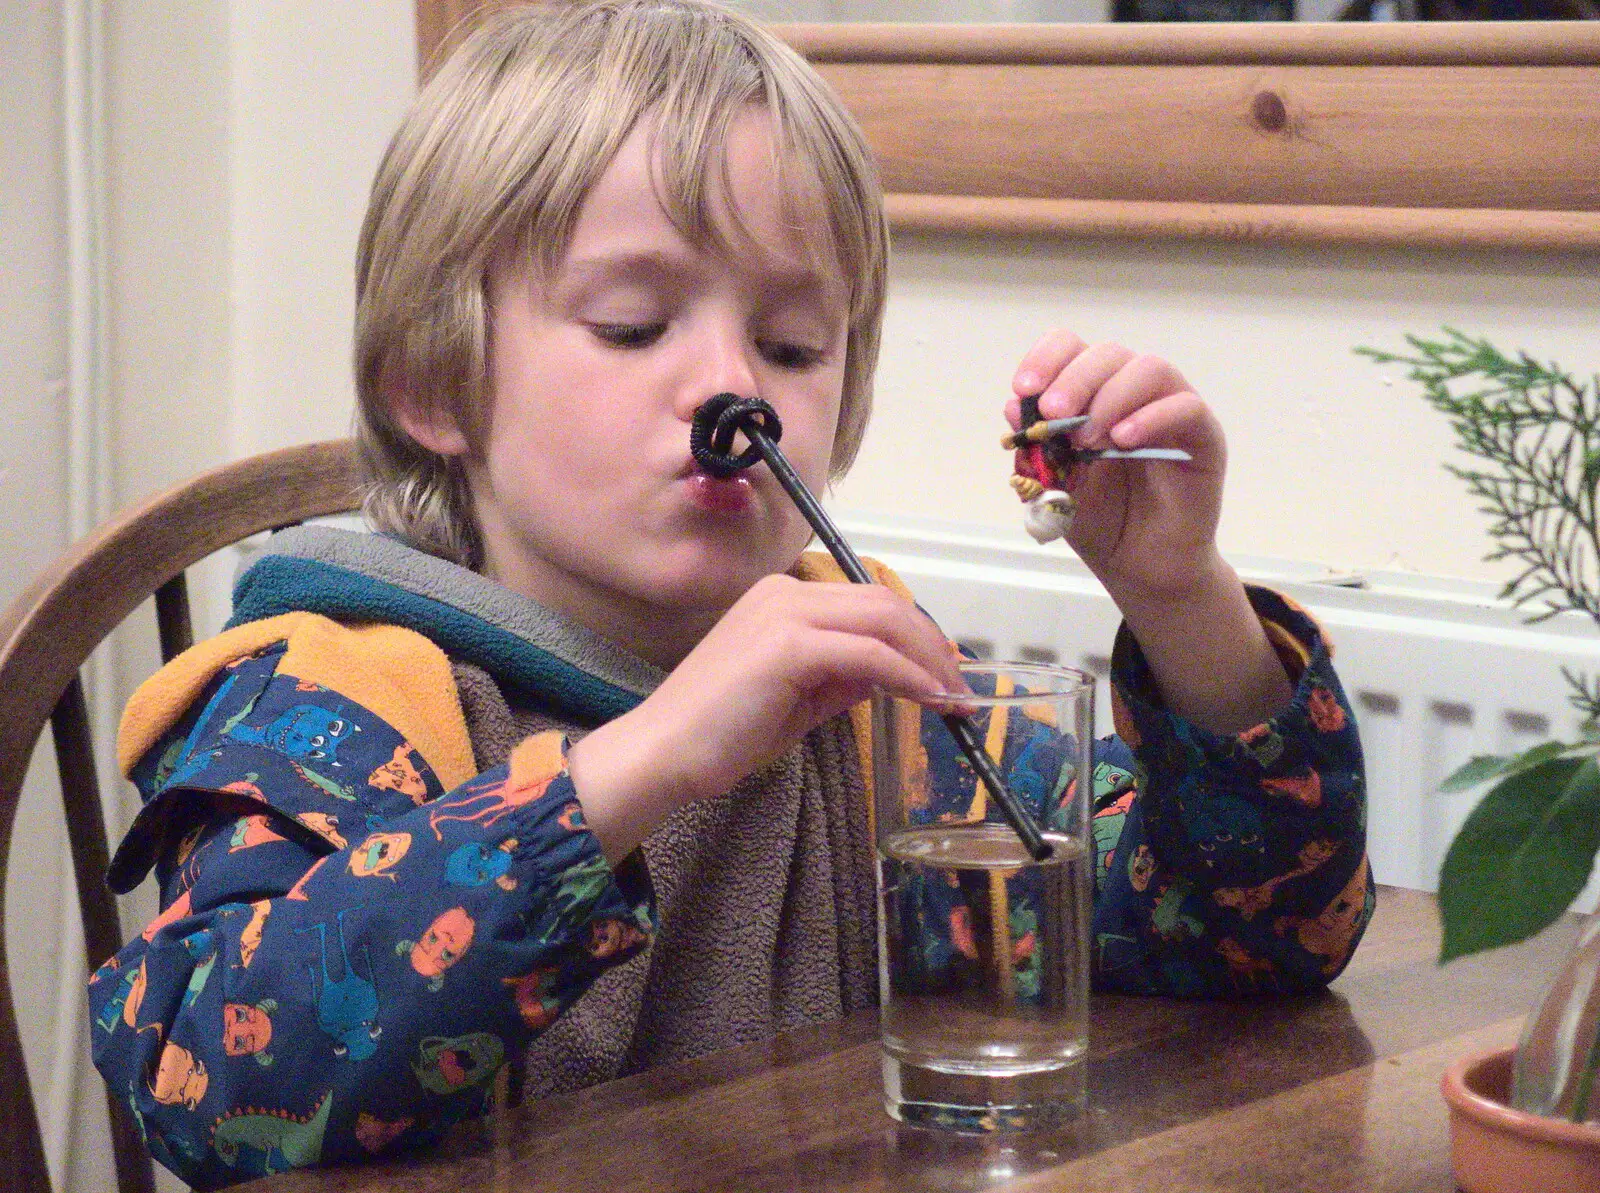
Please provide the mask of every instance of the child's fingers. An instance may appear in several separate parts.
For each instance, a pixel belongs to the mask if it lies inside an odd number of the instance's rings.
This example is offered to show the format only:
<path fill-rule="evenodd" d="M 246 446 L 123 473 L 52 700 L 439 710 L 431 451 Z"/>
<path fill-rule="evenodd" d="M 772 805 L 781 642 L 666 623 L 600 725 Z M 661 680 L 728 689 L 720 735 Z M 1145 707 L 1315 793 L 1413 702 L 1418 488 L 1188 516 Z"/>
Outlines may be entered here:
<path fill-rule="evenodd" d="M 630 800 L 652 813 L 641 820 L 646 832 L 664 809 L 731 789 L 741 778 L 776 758 L 811 728 L 879 690 L 919 700 L 965 688 L 948 642 L 917 607 L 882 586 L 810 583 L 775 574 L 756 582 L 640 706 L 584 740 L 609 733 L 606 756 L 635 757 L 634 741 L 682 743 L 667 760 L 657 757 L 624 786 Z M 604 774 L 593 760 L 586 766 L 591 790 L 605 790 Z M 611 725 L 630 724 L 627 736 L 610 733 Z M 638 839 L 614 835 L 613 846 Z"/>
<path fill-rule="evenodd" d="M 1149 446 L 1179 447 L 1189 451 L 1198 465 L 1220 466 L 1224 463 L 1225 444 L 1221 426 L 1214 414 L 1199 396 L 1189 391 L 1181 391 L 1143 405 L 1112 427 L 1109 438 L 1119 448 L 1126 450 Z"/>
<path fill-rule="evenodd" d="M 1046 334 L 1026 353 L 1014 376 L 1013 389 L 1018 398 L 1041 394 L 1067 364 L 1083 352 L 1086 346 L 1082 339 L 1067 329 L 1061 328 Z"/>
<path fill-rule="evenodd" d="M 1041 396 L 1039 406 L 1041 415 L 1046 418 L 1061 418 L 1072 417 L 1086 412 L 1104 384 L 1132 359 L 1134 354 L 1123 346 L 1113 343 L 1100 343 L 1087 348 L 1073 358 L 1054 378 Z"/>
<path fill-rule="evenodd" d="M 1107 432 L 1139 408 L 1168 395 L 1189 390 L 1188 384 L 1176 368 L 1160 357 L 1140 354 L 1130 356 L 1100 387 L 1089 408 L 1090 421 L 1079 431 L 1078 442 L 1085 446 L 1103 446 L 1108 443 Z"/>
<path fill-rule="evenodd" d="M 877 638 L 861 634 L 827 631 L 817 637 L 815 652 L 799 660 L 800 682 L 819 694 L 842 689 L 853 692 L 880 690 L 892 695 L 920 701 L 949 690 L 949 686 L 896 648 Z"/>
<path fill-rule="evenodd" d="M 795 611 L 803 622 L 819 632 L 851 635 L 866 642 L 876 642 L 914 666 L 932 685 L 922 688 L 919 693 L 964 691 L 966 686 L 947 641 L 934 622 L 912 604 L 882 586 L 800 585 Z M 912 674 L 897 666 L 883 674 L 896 682 L 905 682 Z M 877 658 L 876 652 L 866 657 Z"/>
<path fill-rule="evenodd" d="M 782 576 L 769 576 L 752 588 L 736 607 L 738 615 L 725 620 L 712 637 L 745 643 L 737 649 L 758 671 L 795 675 L 805 669 L 808 688 L 818 682 L 814 666 L 825 665 L 816 655 L 818 634 L 842 634 L 874 640 L 908 660 L 929 678 L 921 694 L 963 689 L 960 673 L 946 640 L 935 624 L 910 602 L 879 585 L 809 584 Z M 848 671 L 836 671 L 831 678 L 840 682 L 850 679 Z M 906 682 L 906 672 L 896 672 L 895 682 Z"/>

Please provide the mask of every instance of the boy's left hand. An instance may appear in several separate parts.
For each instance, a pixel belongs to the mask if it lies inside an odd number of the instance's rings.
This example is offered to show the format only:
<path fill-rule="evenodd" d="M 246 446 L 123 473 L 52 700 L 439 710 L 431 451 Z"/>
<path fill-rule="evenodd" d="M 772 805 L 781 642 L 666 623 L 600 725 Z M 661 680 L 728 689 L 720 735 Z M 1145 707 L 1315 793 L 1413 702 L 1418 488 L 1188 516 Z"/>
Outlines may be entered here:
<path fill-rule="evenodd" d="M 1088 448 L 1178 447 L 1189 451 L 1192 462 L 1096 461 L 1076 465 L 1072 479 L 1077 506 L 1066 540 L 1113 594 L 1128 592 L 1147 600 L 1181 595 L 1190 578 L 1207 574 L 1214 564 L 1226 451 L 1222 428 L 1213 413 L 1170 363 L 1111 342 L 1090 345 L 1064 328 L 1044 336 L 1024 357 L 1013 379 L 1014 397 L 1006 403 L 1005 414 L 1014 431 L 1020 424 L 1020 397 L 1038 394 L 1041 417 L 1052 419 L 1087 414 L 1090 421 L 1073 433 L 1073 446 Z"/>

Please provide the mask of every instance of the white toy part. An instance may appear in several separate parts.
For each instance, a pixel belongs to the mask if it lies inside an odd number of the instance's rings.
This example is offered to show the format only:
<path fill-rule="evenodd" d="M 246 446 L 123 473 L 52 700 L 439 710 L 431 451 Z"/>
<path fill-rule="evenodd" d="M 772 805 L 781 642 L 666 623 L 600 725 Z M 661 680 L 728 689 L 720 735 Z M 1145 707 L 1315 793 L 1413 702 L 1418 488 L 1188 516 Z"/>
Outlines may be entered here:
<path fill-rule="evenodd" d="M 1025 506 L 1024 527 L 1036 542 L 1043 544 L 1065 536 L 1070 529 L 1076 504 L 1074 498 L 1065 491 L 1046 489 Z"/>

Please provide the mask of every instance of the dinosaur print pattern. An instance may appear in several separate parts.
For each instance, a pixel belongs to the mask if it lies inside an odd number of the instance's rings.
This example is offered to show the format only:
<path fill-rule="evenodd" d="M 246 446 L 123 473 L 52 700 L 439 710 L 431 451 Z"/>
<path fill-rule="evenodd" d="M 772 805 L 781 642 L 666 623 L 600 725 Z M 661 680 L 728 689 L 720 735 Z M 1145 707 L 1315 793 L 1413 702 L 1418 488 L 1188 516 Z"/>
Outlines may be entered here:
<path fill-rule="evenodd" d="M 1370 919 L 1373 911 L 1374 897 L 1367 860 L 1363 857 L 1360 866 L 1343 889 L 1314 917 L 1281 916 L 1274 923 L 1274 931 L 1281 935 L 1292 928 L 1301 948 L 1323 960 L 1322 971 L 1330 976 L 1341 966 L 1351 950 L 1356 937 Z"/>
<path fill-rule="evenodd" d="M 357 1139 L 365 1150 L 374 1154 L 385 1151 L 412 1126 L 415 1120 L 410 1116 L 391 1122 L 386 1122 L 365 1111 L 360 1111 L 357 1116 L 354 1131 Z"/>
<path fill-rule="evenodd" d="M 1339 975 L 1371 914 L 1372 880 L 1365 858 L 1365 788 L 1355 723 L 1314 623 L 1297 607 L 1272 593 L 1249 588 L 1249 597 L 1297 686 L 1294 700 L 1279 716 L 1231 737 L 1212 735 L 1165 709 L 1149 666 L 1124 626 L 1113 650 L 1114 700 L 1121 746 L 1138 742 L 1126 764 L 1139 777 L 1138 794 L 1114 823 L 1096 820 L 1095 981 L 1104 988 L 1133 992 L 1244 996 L 1314 988 Z"/>
<path fill-rule="evenodd" d="M 360 726 L 345 718 L 341 710 L 331 710 L 314 704 L 299 704 L 281 714 L 268 724 L 258 729 L 246 724 L 229 726 L 225 734 L 235 740 L 272 750 L 298 762 L 316 761 L 339 767 L 337 751 L 346 738 L 360 732 Z"/>
<path fill-rule="evenodd" d="M 487 830 L 515 811 L 542 798 L 555 780 L 564 774 L 564 760 L 558 735 L 542 735 L 547 740 L 544 748 L 534 755 L 528 774 L 514 776 L 509 770 L 504 776 L 489 782 L 467 784 L 461 795 L 447 798 L 430 811 L 429 822 L 437 839 L 443 840 L 438 825 L 452 821 L 481 824 Z"/>
<path fill-rule="evenodd" d="M 502 1064 L 505 1055 L 502 1041 L 491 1033 L 472 1033 L 449 1039 L 430 1037 L 422 1041 L 413 1068 L 418 1080 L 423 1087 L 437 1094 L 446 1095 L 486 1082 Z"/>
<path fill-rule="evenodd" d="M 399 881 L 393 871 L 409 850 L 411 842 L 411 834 L 377 832 L 368 836 L 350 855 L 349 872 L 356 877 L 385 877 L 392 881 Z"/>
<path fill-rule="evenodd" d="M 527 1027 L 534 1031 L 542 1030 L 555 1020 L 562 1006 L 554 991 L 561 972 L 556 966 L 537 969 L 519 978 L 505 978 L 501 981 L 511 989 L 517 1009 Z"/>
<path fill-rule="evenodd" d="M 647 885 L 614 876 L 588 831 L 564 769 L 564 741 L 557 734 L 528 752 L 542 772 L 530 781 L 525 763 L 515 783 L 504 765 L 448 792 L 420 755 L 384 722 L 335 692 L 278 673 L 282 651 L 269 650 L 223 670 L 189 712 L 133 771 L 147 804 L 119 855 L 144 850 L 163 885 L 162 914 L 93 977 L 90 992 L 97 1060 L 122 1090 L 153 1156 L 203 1190 L 305 1164 L 384 1151 L 434 1138 L 442 1125 L 484 1110 L 494 1073 L 607 969 L 647 946 L 651 931 Z M 483 1029 L 441 1029 L 435 1011 L 471 997 L 481 988 Z M 473 941 L 488 929 L 508 944 L 481 960 Z M 537 1014 L 507 982 L 532 973 Z M 346 1090 L 366 1090 L 366 1098 L 340 1113 Z M 444 980 L 471 966 L 475 975 L 447 991 Z M 333 1092 L 313 1105 L 306 1090 Z"/>
<path fill-rule="evenodd" d="M 1290 881 L 1312 872 L 1331 859 L 1338 851 L 1337 843 L 1321 839 L 1309 842 L 1299 850 L 1296 867 L 1276 875 L 1253 887 L 1232 887 L 1220 888 L 1213 892 L 1213 899 L 1220 906 L 1235 909 L 1246 922 L 1270 906 L 1277 888 Z"/>
<path fill-rule="evenodd" d="M 112 997 L 104 1002 L 95 1020 L 98 1027 L 105 1032 L 113 1032 L 119 1020 L 130 1027 L 137 1027 L 137 1016 L 147 982 L 146 962 L 142 959 L 137 969 L 128 969 L 124 972 Z"/>
<path fill-rule="evenodd" d="M 223 1048 L 227 1056 L 252 1056 L 259 1064 L 266 1066 L 272 1064 L 272 1057 L 266 1050 L 270 1044 L 273 1030 L 271 1016 L 278 1008 L 275 1000 L 267 999 L 253 1005 L 229 1003 L 223 1007 Z"/>
<path fill-rule="evenodd" d="M 339 823 L 336 817 L 325 812 L 306 811 L 298 813 L 295 817 L 302 825 L 326 840 L 336 849 L 344 849 L 348 843 L 339 830 Z"/>
<path fill-rule="evenodd" d="M 206 986 L 216 962 L 218 952 L 214 933 L 207 928 L 183 938 L 180 943 L 189 954 L 194 963 L 189 982 L 185 990 L 181 1004 L 181 1008 L 187 1008 L 197 1001 Z"/>
<path fill-rule="evenodd" d="M 418 805 L 425 801 L 427 794 L 427 787 L 420 772 L 412 760 L 414 749 L 407 742 L 397 746 L 389 761 L 374 769 L 368 777 L 368 784 L 375 788 L 395 791 L 405 795 Z"/>
<path fill-rule="evenodd" d="M 297 931 L 318 933 L 319 962 L 309 966 L 313 998 L 317 1011 L 318 1026 L 335 1041 L 334 1054 L 355 1061 L 363 1060 L 373 1054 L 382 1029 L 378 1022 L 379 1001 L 375 984 L 370 977 L 363 977 L 354 969 L 344 941 L 343 924 L 344 910 L 334 918 L 339 952 L 339 977 L 330 972 L 326 923 L 317 923 Z M 371 963 L 369 954 L 365 961 L 370 975 Z"/>
<path fill-rule="evenodd" d="M 282 836 L 271 829 L 267 816 L 263 814 L 255 814 L 239 818 L 230 839 L 230 852 L 235 852 L 273 841 L 283 840 Z"/>
<path fill-rule="evenodd" d="M 96 1064 L 129 1108 L 153 1156 L 201 1190 L 295 1167 L 352 1161 L 428 1144 L 448 1125 L 487 1109 L 496 1076 L 603 974 L 649 947 L 654 928 L 647 875 L 608 864 L 582 816 L 559 732 L 527 739 L 512 760 L 448 787 L 404 734 L 327 683 L 309 683 L 285 670 L 283 643 L 227 664 L 131 770 L 145 804 L 112 865 L 115 889 L 128 889 L 153 867 L 161 888 L 161 913 L 90 979 L 90 1032 Z M 1039 817 L 1051 816 L 1086 778 L 1094 788 L 1093 977 L 1099 989 L 1236 998 L 1320 988 L 1340 971 L 1370 915 L 1359 748 L 1352 717 L 1314 625 L 1279 599 L 1252 589 L 1256 612 L 1303 643 L 1293 704 L 1269 723 L 1229 737 L 1211 736 L 1167 710 L 1134 641 L 1120 635 L 1112 660 L 1118 736 L 1097 742 L 1092 776 L 1073 775 L 1059 729 L 1025 711 L 1009 719 L 999 765 Z M 969 817 L 981 793 L 935 718 L 908 762 L 938 776 L 921 817 Z M 973 953 L 973 906 L 959 890 L 930 888 L 917 911 L 933 929 L 922 935 L 940 965 Z M 1012 906 L 1010 932 L 1019 990 L 1037 980 L 1028 907 Z"/>
<path fill-rule="evenodd" d="M 190 1111 L 194 1111 L 205 1096 L 209 1083 L 209 1075 L 204 1062 L 198 1059 L 189 1050 L 169 1041 L 163 1048 L 157 1069 L 150 1082 L 150 1093 L 156 1102 L 167 1105 L 180 1105 Z"/>
<path fill-rule="evenodd" d="M 239 936 L 239 952 L 241 968 L 248 968 L 261 942 L 264 933 L 266 920 L 272 909 L 272 902 L 268 900 L 260 900 L 250 904 L 251 918 Z"/>
<path fill-rule="evenodd" d="M 395 946 L 398 953 L 408 953 L 412 967 L 417 973 L 429 979 L 429 989 L 436 991 L 443 987 L 443 973 L 460 960 L 472 943 L 475 931 L 475 922 L 462 907 L 453 907 L 440 914 L 417 942 L 402 941 Z"/>
<path fill-rule="evenodd" d="M 1231 937 L 1225 937 L 1217 943 L 1217 950 L 1227 964 L 1229 976 L 1237 994 L 1256 993 L 1264 985 L 1275 988 L 1276 980 L 1274 967 L 1268 959 L 1254 956 Z"/>
<path fill-rule="evenodd" d="M 323 1094 L 310 1113 L 299 1116 L 281 1110 L 243 1109 L 230 1112 L 216 1120 L 211 1133 L 211 1145 L 217 1157 L 230 1168 L 238 1169 L 240 1176 L 262 1176 L 315 1164 L 320 1160 L 331 1107 L 331 1091 Z"/>
<path fill-rule="evenodd" d="M 477 887 L 492 882 L 507 890 L 515 889 L 516 880 L 509 876 L 513 852 L 518 844 L 515 838 L 510 838 L 493 847 L 484 842 L 467 842 L 451 852 L 445 863 L 445 881 L 451 884 L 466 887 Z"/>

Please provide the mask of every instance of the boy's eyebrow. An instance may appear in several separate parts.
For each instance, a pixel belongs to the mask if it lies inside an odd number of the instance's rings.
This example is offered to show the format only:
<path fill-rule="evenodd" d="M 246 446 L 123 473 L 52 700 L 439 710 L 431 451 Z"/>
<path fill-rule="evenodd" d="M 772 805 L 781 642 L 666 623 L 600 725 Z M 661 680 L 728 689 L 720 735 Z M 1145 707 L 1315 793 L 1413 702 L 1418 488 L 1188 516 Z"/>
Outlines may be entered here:
<path fill-rule="evenodd" d="M 689 261 L 679 255 L 657 250 L 631 250 L 569 260 L 563 264 L 560 273 L 564 281 L 580 283 L 614 277 L 654 279 L 661 277 L 677 277 L 693 271 Z"/>
<path fill-rule="evenodd" d="M 614 279 L 653 282 L 681 282 L 699 271 L 693 257 L 665 250 L 641 249 L 606 253 L 567 261 L 561 268 L 559 276 L 563 286 L 581 286 Z M 824 274 L 816 269 L 775 264 L 754 267 L 762 279 L 763 289 L 812 301 L 824 301 L 834 288 Z"/>

